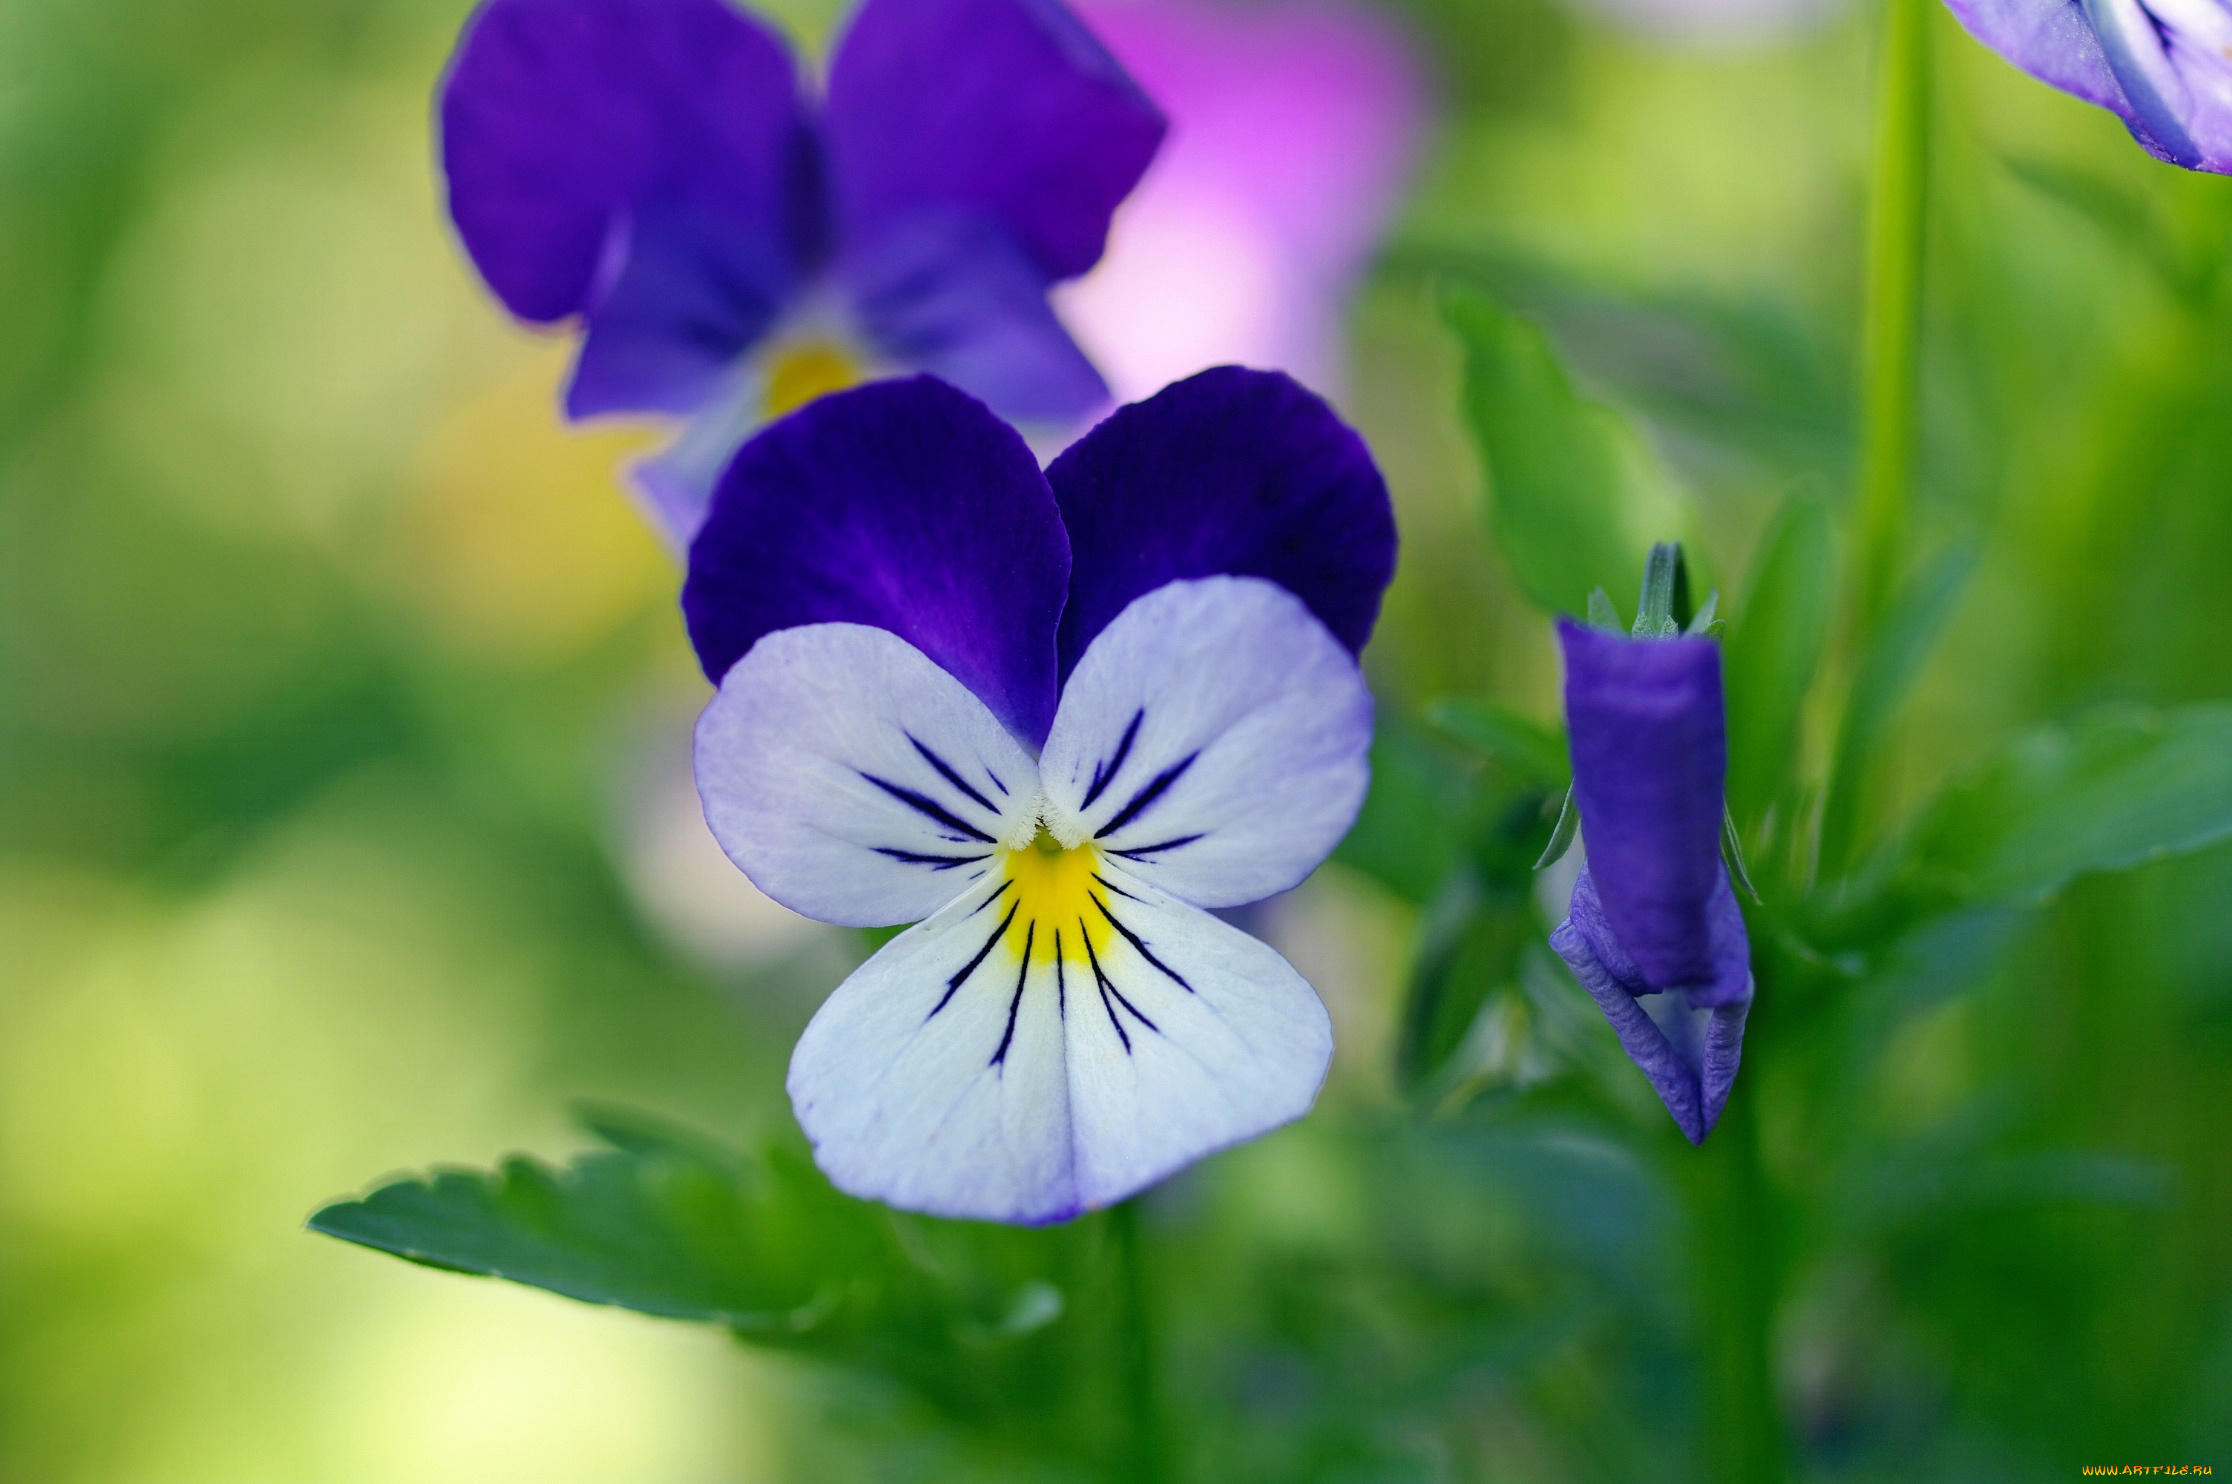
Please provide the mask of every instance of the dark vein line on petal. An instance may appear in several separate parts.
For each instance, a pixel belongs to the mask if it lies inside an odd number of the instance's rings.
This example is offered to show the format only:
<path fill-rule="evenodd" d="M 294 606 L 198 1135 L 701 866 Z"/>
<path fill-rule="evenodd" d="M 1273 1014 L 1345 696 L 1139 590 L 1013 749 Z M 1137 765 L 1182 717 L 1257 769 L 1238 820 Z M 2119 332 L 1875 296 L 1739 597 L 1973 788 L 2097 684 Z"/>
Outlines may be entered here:
<path fill-rule="evenodd" d="M 1154 803 L 1179 779 L 1199 756 L 1198 750 L 1149 781 L 1109 823 L 1096 832 L 1096 839 L 1105 838 L 1115 833 L 1143 813 Z"/>
<path fill-rule="evenodd" d="M 925 864 L 940 872 L 962 865 L 972 864 L 987 859 L 989 855 L 951 856 L 928 854 L 887 847 L 870 847 L 876 853 L 909 864 Z"/>
<path fill-rule="evenodd" d="M 946 992 L 925 1018 L 926 1022 L 945 1008 L 959 988 L 974 972 L 1004 935 L 1015 916 L 1020 904 L 1012 902 L 1007 913 L 975 955 L 948 980 Z"/>
<path fill-rule="evenodd" d="M 990 767 L 986 765 L 985 772 L 996 789 L 1005 797 L 1009 796 L 1009 791 L 1006 785 Z"/>
<path fill-rule="evenodd" d="M 1014 883 L 1013 878 L 1007 878 L 975 908 L 970 911 L 962 920 L 972 917 L 997 901 Z"/>
<path fill-rule="evenodd" d="M 990 1066 L 1001 1067 L 1012 1041 L 1021 1000 L 1027 980 L 1036 925 L 1035 918 L 1028 926 L 1017 982 L 1008 1011 L 1005 1030 L 998 1048 L 990 1062 Z"/>
<path fill-rule="evenodd" d="M 1110 982 L 1098 963 L 1097 956 L 1092 947 L 1090 933 L 1084 920 L 1080 917 L 1080 929 L 1100 998 L 1112 1026 L 1117 1032 L 1128 1057 L 1132 1052 L 1130 1039 L 1109 999 Z"/>
<path fill-rule="evenodd" d="M 1114 916 L 1104 901 L 1096 895 L 1088 893 L 1089 898 L 1104 917 L 1148 962 L 1189 993 L 1195 992 L 1186 979 L 1160 960 L 1149 948 L 1144 940 Z"/>
<path fill-rule="evenodd" d="M 1146 905 L 1146 900 L 1119 887 L 1096 871 L 1092 873 L 1092 879 L 1116 894 Z"/>
<path fill-rule="evenodd" d="M 1058 998 L 1058 1018 L 1066 1023 L 1066 990 L 1061 933 L 1057 927 L 1054 939 L 1054 963 L 1056 974 Z"/>
<path fill-rule="evenodd" d="M 910 733 L 908 739 L 922 757 L 947 781 L 976 803 L 996 816 L 1000 811 L 992 802 L 963 780 L 961 776 L 945 760 Z"/>
<path fill-rule="evenodd" d="M 1204 838 L 1203 832 L 1167 840 L 1153 845 L 1125 849 L 1112 849 L 1109 853 L 1128 859 L 1136 860 L 1143 857 L 1177 849 Z"/>
<path fill-rule="evenodd" d="M 1143 720 L 1144 712 L 1143 708 L 1137 710 L 1127 726 L 1112 757 L 1103 763 L 1096 764 L 1091 782 L 1079 809 L 1089 809 L 1116 776 L 1127 759 Z"/>
<path fill-rule="evenodd" d="M 861 772 L 860 777 L 927 817 L 951 829 L 960 831 L 967 837 L 988 845 L 997 843 L 993 838 L 961 820 L 935 801 L 920 793 L 894 784 L 876 776 Z"/>

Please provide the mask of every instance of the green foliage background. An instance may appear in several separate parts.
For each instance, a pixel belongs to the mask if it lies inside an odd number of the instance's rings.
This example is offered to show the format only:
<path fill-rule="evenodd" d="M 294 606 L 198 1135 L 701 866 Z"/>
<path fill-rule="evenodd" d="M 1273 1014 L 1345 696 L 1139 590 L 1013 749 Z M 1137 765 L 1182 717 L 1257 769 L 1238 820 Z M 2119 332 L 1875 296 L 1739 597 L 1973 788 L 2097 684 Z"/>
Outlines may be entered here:
<path fill-rule="evenodd" d="M 2017 76 L 1938 14 L 1922 458 L 1904 577 L 1928 645 L 1880 661 L 1881 717 L 1857 734 L 1803 692 L 1808 632 L 1839 657 L 1823 595 L 1851 477 L 1854 334 L 1873 19 L 1865 7 L 1783 42 L 1669 51 L 1532 0 L 1405 0 L 1441 84 L 1441 132 L 1355 316 L 1352 414 L 1391 476 L 1406 548 L 1369 665 L 1386 715 L 1366 824 L 1287 911 L 1290 940 L 1333 1004 L 1342 1048 L 1318 1114 L 1172 1183 L 1143 1211 L 1172 1467 L 1199 1480 L 1676 1480 L 1709 1478 L 1720 1319 L 1761 1303 L 1797 1472 L 1819 1480 L 2040 1479 L 2121 1461 L 2232 1463 L 2232 848 L 2074 880 L 2222 832 L 2191 800 L 2224 791 L 2225 713 L 2174 708 L 2232 697 L 2232 183 L 2155 165 L 2107 117 Z M 1112 1222 L 1016 1235 L 890 1217 L 831 1196 L 798 1161 L 780 1083 L 795 1032 L 861 949 L 842 935 L 783 936 L 761 950 L 691 936 L 640 883 L 677 738 L 702 694 L 673 615 L 674 571 L 611 486 L 624 435 L 557 433 L 550 404 L 564 349 L 505 326 L 444 238 L 428 156 L 427 98 L 463 6 L 374 0 L 0 0 L 0 1478 L 63 1484 L 1121 1478 L 1125 1338 L 1111 1327 Z M 1533 597 L 1679 535 L 1729 623 L 1736 813 L 1765 895 L 1803 929 L 1745 1075 L 1764 1170 L 1762 1246 L 1722 1241 L 1722 1166 L 1690 1152 L 1540 942 L 1528 874 L 1558 788 L 1554 650 Z M 301 1231 L 310 1211 L 384 1171 L 490 1162 L 514 1148 L 554 1161 L 438 1188 L 540 1214 L 558 1251 L 617 1208 L 646 1212 L 723 1333 L 408 1267 Z M 1468 435 L 1576 428 L 1625 526 L 1533 565 L 1490 544 L 1570 463 L 1484 480 Z M 1849 816 L 1864 888 L 1828 904 L 1784 895 L 1789 787 L 1845 747 L 1867 764 Z M 1484 416 L 1454 325 L 1521 358 L 1500 386 L 1567 400 L 1515 425 Z M 653 1110 L 704 1137 L 604 1112 L 574 1122 L 575 1099 Z"/>

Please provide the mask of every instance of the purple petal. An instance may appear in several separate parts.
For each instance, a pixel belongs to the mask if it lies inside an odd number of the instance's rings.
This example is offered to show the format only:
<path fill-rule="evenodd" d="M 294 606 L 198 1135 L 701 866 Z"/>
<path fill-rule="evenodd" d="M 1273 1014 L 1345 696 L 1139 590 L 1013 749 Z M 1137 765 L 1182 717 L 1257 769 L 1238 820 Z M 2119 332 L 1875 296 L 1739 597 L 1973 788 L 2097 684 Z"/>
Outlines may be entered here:
<path fill-rule="evenodd" d="M 490 287 L 517 316 L 539 323 L 597 311 L 608 289 L 623 300 L 628 323 L 614 338 L 629 340 L 649 317 L 674 334 L 677 306 L 713 297 L 728 303 L 738 282 L 750 285 L 743 301 L 778 298 L 821 230 L 812 198 L 812 142 L 795 68 L 780 39 L 721 0 L 489 0 L 468 24 L 443 85 L 439 106 L 450 209 L 461 238 Z M 737 335 L 756 333 L 753 313 L 719 315 L 703 329 L 719 353 L 733 354 Z M 591 377 L 582 397 L 603 406 L 643 380 L 641 368 Z M 681 393 L 665 383 L 646 406 L 671 404 Z M 711 274 L 713 286 L 664 281 Z"/>
<path fill-rule="evenodd" d="M 766 331 L 780 310 L 791 277 L 788 262 L 769 254 L 767 242 L 732 235 L 723 219 L 685 210 L 646 211 L 623 217 L 623 268 L 587 319 L 587 332 L 567 391 L 566 414 L 577 419 L 613 412 L 662 412 L 687 417 L 713 400 L 732 379 L 739 354 Z"/>
<path fill-rule="evenodd" d="M 1742 1034 L 1753 995 L 1747 933 L 1724 868 L 1708 903 L 1715 977 L 1685 990 L 1662 989 L 1647 982 L 1615 932 L 1592 876 L 1592 867 L 1584 867 L 1576 882 L 1568 918 L 1549 940 L 1606 1015 L 1629 1058 L 1642 1070 L 1687 1138 L 1700 1145 L 1722 1113 L 1740 1063 Z"/>
<path fill-rule="evenodd" d="M 2151 5 L 2139 0 L 1947 0 L 1953 12 L 1977 39 L 2031 76 L 2118 114 L 2142 146 L 2159 158 L 2193 169 L 2232 173 L 2232 66 L 2227 65 L 2232 23 L 2210 0 L 2175 0 Z"/>
<path fill-rule="evenodd" d="M 1577 805 L 1590 868 L 1600 888 L 1606 914 L 1647 983 L 1664 989 L 1712 979 L 1714 972 L 1708 904 L 1724 874 L 1720 853 L 1726 750 L 1719 647 L 1705 638 L 1631 639 L 1561 618 L 1557 628 L 1565 659 L 1565 700 Z"/>
<path fill-rule="evenodd" d="M 858 623 L 885 629 L 906 640 L 974 692 L 1015 735 L 1035 749 L 1047 735 L 1057 696 L 1054 639 L 1070 568 L 1070 550 L 1053 497 L 1023 439 L 979 402 L 928 376 L 873 384 L 822 398 L 746 442 L 715 491 L 711 512 L 691 547 L 681 605 L 705 673 L 717 683 L 763 634 L 823 621 Z"/>
<path fill-rule="evenodd" d="M 1395 561 L 1396 532 L 1386 487 L 1363 441 L 1320 399 L 1282 374 L 1225 367 L 1206 371 L 1118 411 L 1061 455 L 1047 471 L 1075 552 L 1069 599 L 1061 621 L 1061 670 L 1065 678 L 1094 637 L 1133 600 L 1173 580 L 1229 574 L 1265 578 L 1295 594 L 1353 654 L 1369 639 Z"/>
<path fill-rule="evenodd" d="M 2085 14 L 2082 0 L 1947 0 L 1948 7 L 1974 37 L 2013 65 L 2036 78 L 2084 100 L 2128 116 L 2128 105 Z"/>
<path fill-rule="evenodd" d="M 978 213 L 1006 227 L 1046 282 L 1075 276 L 1100 257 L 1110 215 L 1145 170 L 1165 131 L 1160 115 L 1119 66 L 1056 0 L 866 0 L 832 60 L 826 113 L 833 189 L 841 237 L 849 244 L 867 244 L 924 210 Z"/>
<path fill-rule="evenodd" d="M 1046 301 L 1044 276 L 1003 227 L 982 217 L 943 211 L 928 211 L 902 222 L 847 258 L 844 268 L 862 330 L 879 351 L 894 362 L 926 370 L 978 397 L 1004 418 L 1025 422 L 1072 423 L 1109 401 L 1105 384 L 1063 327 Z"/>

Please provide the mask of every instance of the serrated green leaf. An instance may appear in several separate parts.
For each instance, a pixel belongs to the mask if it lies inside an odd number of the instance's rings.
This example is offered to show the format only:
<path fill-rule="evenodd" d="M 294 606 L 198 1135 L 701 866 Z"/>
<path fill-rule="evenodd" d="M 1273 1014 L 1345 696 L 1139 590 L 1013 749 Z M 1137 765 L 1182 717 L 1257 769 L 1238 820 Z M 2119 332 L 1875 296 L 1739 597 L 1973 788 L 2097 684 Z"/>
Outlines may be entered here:
<path fill-rule="evenodd" d="M 1943 906 L 2044 901 L 2083 873 L 2129 869 L 2232 837 L 2232 705 L 2207 704 L 2161 713 L 2129 707 L 2104 708 L 2067 727 L 2041 727 L 2016 738 L 1976 772 L 1949 787 L 1926 813 L 1907 850 L 1900 872 L 1905 888 Z"/>
<path fill-rule="evenodd" d="M 1728 797 L 1730 810 L 1742 828 L 1754 826 L 1793 775 L 1804 699 L 1824 649 L 1833 613 L 1833 541 L 1828 509 L 1819 498 L 1802 491 L 1787 500 L 1760 546 L 1741 609 L 1729 629 L 1724 650 L 1729 737 Z"/>
<path fill-rule="evenodd" d="M 311 1217 L 310 1229 L 412 1260 L 540 1287 L 580 1300 L 755 1332 L 806 1327 L 844 1256 L 786 1250 L 774 1230 L 787 1207 L 812 1202 L 816 1228 L 828 1225 L 834 1192 L 820 1199 L 774 1169 L 721 1165 L 633 1132 L 620 1135 L 630 1147 L 584 1154 L 562 1169 L 525 1156 L 510 1156 L 494 1171 L 448 1169 L 382 1186 L 360 1200 L 333 1203 Z M 873 1235 L 857 1231 L 841 1248 L 873 1251 Z"/>
<path fill-rule="evenodd" d="M 779 1143 L 748 1157 L 644 1114 L 597 1107 L 583 1119 L 614 1147 L 578 1155 L 562 1167 L 515 1155 L 492 1171 L 453 1169 L 387 1183 L 360 1199 L 329 1204 L 309 1221 L 319 1232 L 445 1270 L 507 1279 L 576 1299 L 724 1326 L 749 1343 L 794 1351 L 894 1379 L 957 1425 L 1065 1458 L 1105 1440 L 1120 1425 L 1103 1390 L 1064 1385 L 1061 1377 L 1078 1366 L 1105 1365 L 1107 1310 L 1101 1223 L 1088 1219 L 1041 1231 L 910 1217 L 837 1193 L 800 1149 Z"/>
<path fill-rule="evenodd" d="M 1479 699 L 1450 697 L 1433 701 L 1425 708 L 1424 719 L 1437 733 L 1484 757 L 1500 763 L 1529 780 L 1551 790 L 1563 789 L 1571 780 L 1564 737 L 1557 731 L 1491 702 Z"/>
<path fill-rule="evenodd" d="M 1571 612 L 1595 587 L 1625 588 L 1641 567 L 1650 544 L 1643 533 L 1663 534 L 1674 517 L 1673 507 L 1640 439 L 1617 412 L 1578 396 L 1540 329 L 1508 314 L 1476 289 L 1453 288 L 1444 296 L 1443 317 L 1464 347 L 1463 410 L 1487 476 L 1489 529 L 1523 593 L 1544 612 Z"/>

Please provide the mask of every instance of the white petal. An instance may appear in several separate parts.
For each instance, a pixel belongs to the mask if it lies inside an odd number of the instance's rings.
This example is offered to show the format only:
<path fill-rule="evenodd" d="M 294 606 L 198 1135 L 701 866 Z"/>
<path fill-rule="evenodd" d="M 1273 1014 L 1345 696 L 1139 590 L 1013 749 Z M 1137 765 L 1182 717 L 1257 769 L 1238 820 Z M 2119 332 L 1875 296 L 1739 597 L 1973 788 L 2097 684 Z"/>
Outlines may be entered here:
<path fill-rule="evenodd" d="M 732 667 L 697 725 L 694 767 L 708 822 L 725 851 L 769 897 L 807 916 L 842 925 L 875 926 L 923 919 L 988 873 L 998 841 L 1032 825 L 1037 766 L 976 696 L 905 641 L 883 629 L 851 624 L 818 624 L 769 633 Z"/>
<path fill-rule="evenodd" d="M 1308 984 L 1268 946 L 1161 892 L 1107 860 L 1085 855 L 1085 888 L 1034 891 L 1010 879 L 989 880 L 891 943 L 840 986 L 811 1023 L 793 1055 L 788 1085 L 797 1115 L 826 1174 L 848 1193 L 942 1216 L 1043 1223 L 1118 1201 L 1205 1155 L 1269 1130 L 1306 1113 L 1330 1064 L 1330 1019 Z"/>
<path fill-rule="evenodd" d="M 939 1216 L 1037 1223 L 1064 1219 L 1081 1209 L 1074 1177 L 1062 1000 L 1050 947 L 1014 916 L 1015 894 L 1005 880 L 981 883 L 952 905 L 895 938 L 837 988 L 812 1021 L 793 1052 L 787 1084 L 795 1112 L 826 1175 L 848 1193 Z M 1028 941 L 1033 951 L 1027 970 L 1020 951 Z"/>
<path fill-rule="evenodd" d="M 1373 702 L 1352 657 L 1296 597 L 1266 580 L 1227 576 L 1171 583 L 1135 601 L 1092 641 L 1067 683 L 1039 766 L 1058 835 L 1093 839 L 1136 873 L 1185 901 L 1210 908 L 1252 902 L 1293 887 L 1331 851 L 1355 819 L 1367 787 Z"/>
<path fill-rule="evenodd" d="M 1083 1205 L 1094 1208 L 1118 1201 L 1211 1153 L 1277 1128 L 1307 1113 L 1325 1077 L 1333 1047 L 1330 1017 L 1309 984 L 1271 947 L 1103 860 L 1098 901 L 1114 921 L 1109 938 L 1092 940 L 1099 973 L 1070 984 L 1067 1029 L 1070 1115 L 1074 1126 L 1074 1180 Z"/>

